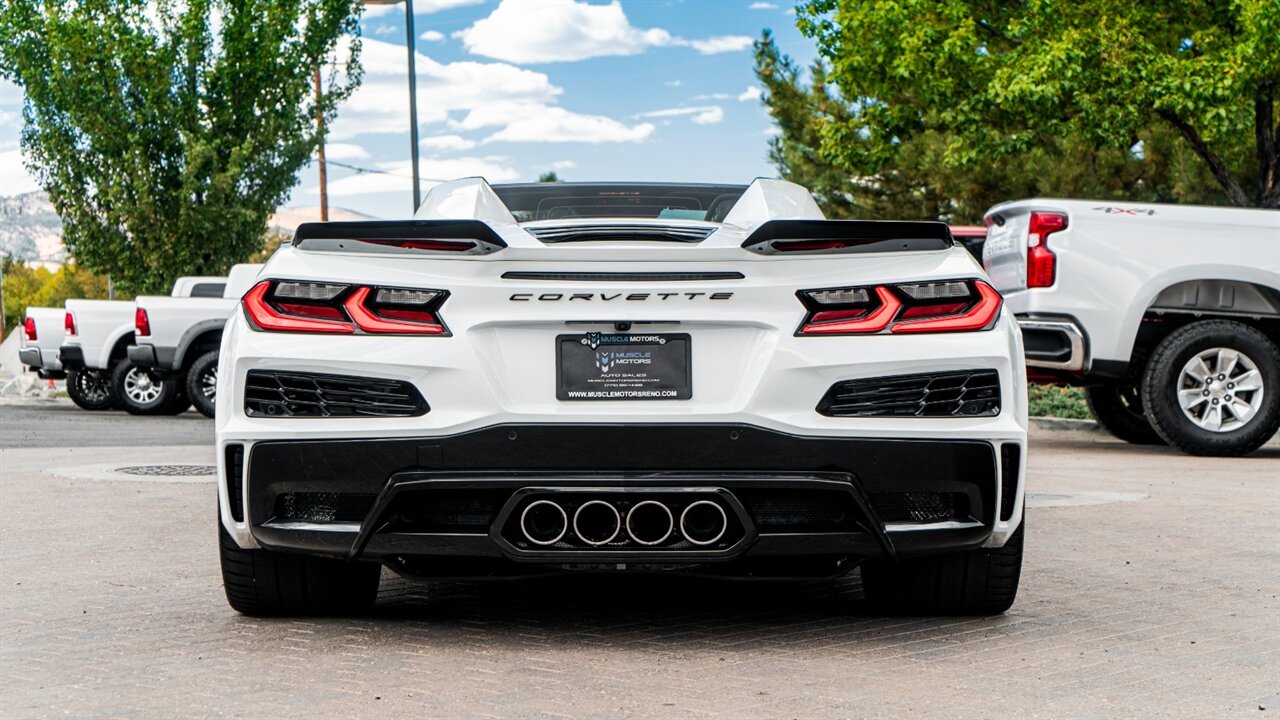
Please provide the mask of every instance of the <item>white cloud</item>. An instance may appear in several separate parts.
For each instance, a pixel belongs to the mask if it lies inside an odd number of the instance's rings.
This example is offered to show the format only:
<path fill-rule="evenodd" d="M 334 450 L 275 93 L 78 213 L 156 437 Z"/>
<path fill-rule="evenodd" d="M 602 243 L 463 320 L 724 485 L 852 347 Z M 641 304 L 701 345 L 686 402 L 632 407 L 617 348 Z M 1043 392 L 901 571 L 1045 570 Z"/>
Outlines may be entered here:
<path fill-rule="evenodd" d="M 394 26 L 388 25 L 382 25 L 377 27 L 372 31 L 374 35 L 383 36 L 391 35 L 396 33 L 398 29 Z"/>
<path fill-rule="evenodd" d="M 469 157 L 446 159 L 429 157 L 421 159 L 420 172 L 424 192 L 440 182 L 465 177 L 482 177 L 491 182 L 509 182 L 520 178 L 519 172 L 505 163 L 505 158 L 495 157 Z M 379 193 L 398 192 L 409 192 L 412 184 L 411 162 L 407 160 L 377 163 L 376 168 L 385 172 L 379 173 L 360 173 L 329 182 L 327 189 L 330 197 L 341 197 Z M 311 195 L 318 195 L 318 188 L 314 186 L 302 191 Z"/>
<path fill-rule="evenodd" d="M 326 159 L 331 160 L 355 160 L 366 159 L 371 156 L 366 149 L 359 145 L 347 143 L 330 143 L 326 142 L 325 147 Z"/>
<path fill-rule="evenodd" d="M 721 122 L 724 117 L 724 112 L 721 106 L 700 106 L 676 108 L 669 108 L 641 113 L 636 117 L 655 118 L 661 118 L 685 116 L 690 116 L 693 123 L 701 125 L 715 124 Z"/>
<path fill-rule="evenodd" d="M 577 167 L 575 162 L 570 160 L 564 160 L 562 161 L 556 161 L 551 164 L 552 168 L 558 170 L 572 169 Z"/>
<path fill-rule="evenodd" d="M 456 8 L 480 4 L 485 0 L 415 0 L 414 7 L 414 14 L 418 15 L 436 13 Z M 363 6 L 363 18 L 376 18 L 395 13 L 403 15 L 404 11 L 402 5 L 398 3 L 389 5 L 371 5 Z"/>
<path fill-rule="evenodd" d="M 464 138 L 459 135 L 453 134 L 446 134 L 426 137 L 420 140 L 420 146 L 424 149 L 443 151 L 457 151 L 470 149 L 476 146 L 476 142 L 472 140 Z"/>
<path fill-rule="evenodd" d="M 750 85 L 742 93 L 737 96 L 738 101 L 753 101 L 758 100 L 761 96 L 761 90 L 758 86 Z"/>
<path fill-rule="evenodd" d="M 654 126 L 648 123 L 629 125 L 605 116 L 576 113 L 563 108 L 543 105 L 496 104 L 474 108 L 460 122 L 452 123 L 457 129 L 471 130 L 488 127 L 503 127 L 484 139 L 485 143 L 505 141 L 516 142 L 581 142 L 593 144 L 611 142 L 640 142 L 652 134 Z"/>
<path fill-rule="evenodd" d="M 21 194 L 39 189 L 37 182 L 27 171 L 23 163 L 23 158 L 20 150 L 13 150 L 0 153 L 0 195 L 9 196 Z"/>
<path fill-rule="evenodd" d="M 678 41 L 673 44 L 686 44 L 697 50 L 700 54 L 707 55 L 738 51 L 751 47 L 753 39 L 747 36 L 719 36 L 702 40 Z"/>
<path fill-rule="evenodd" d="M 779 6 L 773 3 L 767 2 L 753 2 L 748 8 L 752 10 L 775 10 L 779 8 Z"/>
<path fill-rule="evenodd" d="M 441 32 L 434 30 L 429 30 L 422 33 L 419 37 L 422 40 L 430 42 L 439 42 L 445 40 L 446 36 Z"/>
<path fill-rule="evenodd" d="M 741 50 L 751 45 L 752 38 L 744 36 L 727 36 L 690 40 L 673 36 L 663 28 L 637 28 L 631 24 L 618 0 L 600 6 L 574 0 L 543 0 L 539 2 L 524 0 L 503 0 L 491 14 L 454 34 L 471 53 L 522 64 L 531 63 L 576 61 L 594 57 L 637 55 L 652 47 L 690 46 L 703 55 Z"/>
<path fill-rule="evenodd" d="M 664 85 L 668 87 L 678 87 L 682 86 L 682 80 L 677 79 L 671 81 L 665 82 Z"/>
<path fill-rule="evenodd" d="M 694 101 L 717 100 L 715 101 L 727 100 L 734 96 L 728 93 L 712 93 L 710 94 L 704 94 L 693 97 Z"/>

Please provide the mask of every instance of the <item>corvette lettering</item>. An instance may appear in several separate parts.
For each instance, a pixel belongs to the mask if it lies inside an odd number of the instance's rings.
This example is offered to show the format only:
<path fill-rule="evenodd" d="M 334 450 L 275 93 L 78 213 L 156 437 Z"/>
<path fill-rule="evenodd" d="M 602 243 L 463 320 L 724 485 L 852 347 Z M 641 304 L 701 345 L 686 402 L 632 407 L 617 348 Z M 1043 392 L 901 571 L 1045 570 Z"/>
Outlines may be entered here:
<path fill-rule="evenodd" d="M 667 292 L 655 293 L 645 292 L 638 293 L 513 293 L 508 301 L 519 302 L 595 301 L 608 302 L 619 301 L 636 302 L 652 300 L 666 301 L 675 298 L 682 298 L 692 301 L 700 298 L 715 301 L 732 299 L 734 292 Z"/>

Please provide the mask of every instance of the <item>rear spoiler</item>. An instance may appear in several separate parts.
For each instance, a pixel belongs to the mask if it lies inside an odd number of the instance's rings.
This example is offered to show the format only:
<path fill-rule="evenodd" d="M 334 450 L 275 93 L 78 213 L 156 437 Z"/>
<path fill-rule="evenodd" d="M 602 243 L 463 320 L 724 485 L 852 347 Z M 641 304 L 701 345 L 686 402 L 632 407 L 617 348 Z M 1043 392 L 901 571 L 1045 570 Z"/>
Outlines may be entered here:
<path fill-rule="evenodd" d="M 830 254 L 944 250 L 954 246 L 949 227 L 945 223 L 922 221 L 814 220 L 771 220 L 760 225 L 742 244 L 743 248 L 759 254 Z"/>
<path fill-rule="evenodd" d="M 507 247 L 505 241 L 487 224 L 478 220 L 378 220 L 374 221 L 346 221 L 301 223 L 296 229 L 292 244 L 299 249 L 337 251 L 482 255 L 496 252 Z"/>

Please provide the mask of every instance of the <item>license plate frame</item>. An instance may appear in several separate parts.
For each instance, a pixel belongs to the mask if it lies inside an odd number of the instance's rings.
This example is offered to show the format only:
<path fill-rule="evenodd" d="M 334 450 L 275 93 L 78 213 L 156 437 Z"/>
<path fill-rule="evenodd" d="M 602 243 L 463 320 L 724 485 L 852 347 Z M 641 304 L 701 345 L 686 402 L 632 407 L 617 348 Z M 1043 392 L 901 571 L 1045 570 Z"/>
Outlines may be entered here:
<path fill-rule="evenodd" d="M 571 402 L 612 401 L 675 401 L 692 399 L 692 357 L 691 338 L 688 333 L 575 333 L 556 335 L 556 396 L 558 400 Z"/>

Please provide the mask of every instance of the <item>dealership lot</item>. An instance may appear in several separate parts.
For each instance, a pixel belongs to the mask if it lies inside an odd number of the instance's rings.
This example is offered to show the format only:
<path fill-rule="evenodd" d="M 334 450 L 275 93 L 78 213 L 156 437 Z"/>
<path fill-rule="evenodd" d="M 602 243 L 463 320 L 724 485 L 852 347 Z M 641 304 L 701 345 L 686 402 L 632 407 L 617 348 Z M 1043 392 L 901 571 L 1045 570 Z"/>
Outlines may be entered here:
<path fill-rule="evenodd" d="M 118 413 L 88 414 L 52 404 L 0 407 L 0 589 L 0 696 L 6 697 L 5 717 L 344 716 L 393 717 L 729 716 L 778 717 L 930 716 L 1261 717 L 1280 711 L 1280 450 L 1275 441 L 1247 459 L 1193 458 L 1169 449 L 1130 446 L 1090 432 L 1032 431 L 1028 552 L 1020 598 L 1008 615 L 993 619 L 887 619 L 864 614 L 856 575 L 832 586 L 807 587 L 624 578 L 547 580 L 501 584 L 439 583 L 422 586 L 386 577 L 375 615 L 348 619 L 266 620 L 236 616 L 222 599 L 214 536 L 214 487 L 207 476 L 114 475 L 110 469 L 148 464 L 198 465 L 212 463 L 211 424 L 193 415 L 145 421 Z M 111 439 L 110 446 L 89 447 L 84 438 Z"/>

